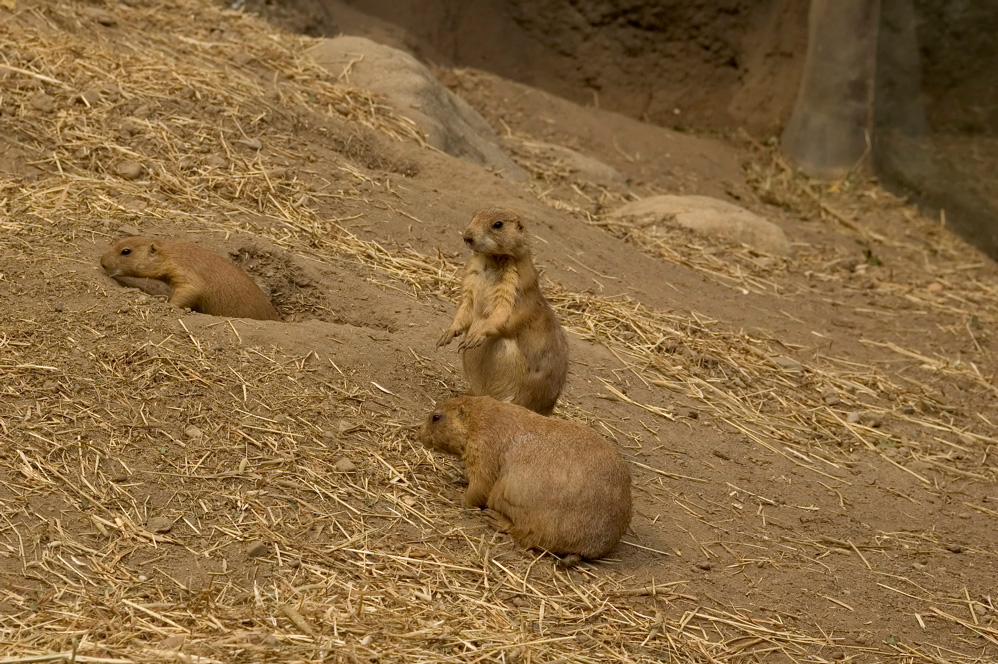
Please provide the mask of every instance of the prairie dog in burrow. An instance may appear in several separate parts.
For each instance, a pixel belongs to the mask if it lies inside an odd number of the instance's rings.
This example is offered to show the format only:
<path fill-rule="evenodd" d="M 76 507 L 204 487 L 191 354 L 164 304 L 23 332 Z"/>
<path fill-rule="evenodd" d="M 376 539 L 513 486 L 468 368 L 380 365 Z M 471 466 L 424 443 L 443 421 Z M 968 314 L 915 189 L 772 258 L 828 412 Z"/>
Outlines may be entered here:
<path fill-rule="evenodd" d="M 101 265 L 111 278 L 141 278 L 154 279 L 165 283 L 173 290 L 168 302 L 176 306 L 211 315 L 268 320 L 280 320 L 280 316 L 272 304 L 250 276 L 228 259 L 192 243 L 169 241 L 135 236 L 122 239 L 101 257 Z"/>

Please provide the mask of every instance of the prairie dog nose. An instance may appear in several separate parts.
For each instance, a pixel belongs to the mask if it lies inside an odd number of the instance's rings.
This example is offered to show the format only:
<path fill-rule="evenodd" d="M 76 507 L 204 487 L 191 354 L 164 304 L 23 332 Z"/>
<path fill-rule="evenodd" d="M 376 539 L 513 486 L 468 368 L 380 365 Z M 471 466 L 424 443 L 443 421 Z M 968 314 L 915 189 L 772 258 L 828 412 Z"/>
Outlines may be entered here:
<path fill-rule="evenodd" d="M 462 237 L 463 237 L 464 242 L 469 245 L 473 244 L 474 240 L 470 233 L 465 232 Z"/>

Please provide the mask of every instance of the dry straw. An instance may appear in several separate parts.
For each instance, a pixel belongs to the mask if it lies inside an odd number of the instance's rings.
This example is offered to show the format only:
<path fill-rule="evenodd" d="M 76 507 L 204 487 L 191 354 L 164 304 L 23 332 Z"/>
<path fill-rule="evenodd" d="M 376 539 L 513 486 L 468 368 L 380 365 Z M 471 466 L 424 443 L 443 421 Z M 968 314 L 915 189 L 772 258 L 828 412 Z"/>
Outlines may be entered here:
<path fill-rule="evenodd" d="M 0 333 L 3 412 L 0 442 L 0 662 L 358 662 L 828 662 L 834 654 L 904 662 L 981 662 L 974 651 L 892 645 L 849 646 L 838 634 L 806 633 L 770 616 L 754 615 L 687 593 L 683 578 L 649 586 L 606 566 L 567 571 L 515 547 L 478 520 L 455 516 L 454 504 L 440 496 L 442 478 L 458 470 L 415 445 L 402 403 L 385 389 L 348 375 L 331 383 L 309 357 L 296 358 L 233 346 L 236 328 L 216 327 L 194 336 L 181 323 L 164 331 L 137 316 L 97 322 L 85 312 L 44 317 L 9 299 L 11 320 Z M 346 88 L 307 59 L 307 40 L 275 32 L 255 19 L 192 0 L 102 5 L 29 4 L 12 15 L 0 7 L 0 117 L 6 141 L 46 177 L 0 181 L 0 250 L 11 265 L 42 265 L 31 247 L 41 241 L 99 238 L 137 220 L 193 230 L 252 231 L 316 260 L 366 265 L 373 280 L 422 300 L 455 295 L 455 263 L 362 238 L 339 221 L 316 218 L 312 202 L 323 195 L 365 202 L 363 170 L 344 164 L 335 196 L 310 189 L 298 165 L 307 151 L 294 137 L 302 117 L 348 120 L 401 140 L 421 141 L 412 124 L 363 91 Z M 928 382 L 951 381 L 994 395 L 994 382 L 977 367 L 896 347 L 891 350 L 920 368 L 905 376 L 811 353 L 686 313 L 654 311 L 631 299 L 584 295 L 547 283 L 552 301 L 570 331 L 610 349 L 654 397 L 641 403 L 606 383 L 607 394 L 668 419 L 678 395 L 757 443 L 828 480 L 858 447 L 871 449 L 925 482 L 907 463 L 914 458 L 953 476 L 995 479 L 994 465 L 964 466 L 954 451 L 993 443 L 979 431 L 988 414 L 946 409 Z M 773 291 L 758 256 L 731 247 L 728 260 L 695 243 L 674 244 L 582 211 L 593 190 L 550 201 L 658 256 L 682 263 L 735 287 Z M 960 299 L 919 299 L 919 304 L 996 322 L 994 282 L 978 281 Z M 993 643 L 995 629 L 957 616 L 953 598 L 934 598 L 933 617 Z M 918 446 L 879 425 L 888 418 L 925 433 Z M 864 553 L 852 542 L 821 541 L 816 547 Z M 525 160 L 524 165 L 555 180 L 568 175 Z M 135 163 L 145 172 L 141 181 L 124 178 Z M 14 298 L 11 282 L 0 275 L 4 296 Z M 179 413 L 162 403 L 196 403 Z M 786 191 L 798 185 L 781 173 Z"/>

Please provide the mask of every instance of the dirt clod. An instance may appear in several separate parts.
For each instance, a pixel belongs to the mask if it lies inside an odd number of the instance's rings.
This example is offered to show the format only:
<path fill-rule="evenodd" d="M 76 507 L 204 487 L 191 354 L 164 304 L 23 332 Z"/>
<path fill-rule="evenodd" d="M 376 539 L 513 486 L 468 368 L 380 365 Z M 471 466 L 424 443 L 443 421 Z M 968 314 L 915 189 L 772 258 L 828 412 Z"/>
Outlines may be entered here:
<path fill-rule="evenodd" d="M 209 154 L 204 160 L 204 164 L 210 168 L 223 169 L 227 167 L 230 163 L 225 158 L 217 154 Z"/>
<path fill-rule="evenodd" d="M 828 387 L 821 391 L 821 396 L 824 403 L 830 406 L 838 405 L 841 401 L 838 392 L 834 388 Z"/>
<path fill-rule="evenodd" d="M 49 113 L 55 110 L 55 103 L 53 98 L 44 92 L 38 92 L 29 99 L 30 106 L 34 109 L 42 112 Z"/>
<path fill-rule="evenodd" d="M 88 88 L 79 94 L 77 98 L 80 102 L 88 106 L 93 106 L 101 100 L 102 96 L 101 91 L 95 88 Z"/>
<path fill-rule="evenodd" d="M 187 638 L 186 635 L 180 634 L 172 635 L 165 638 L 159 643 L 159 650 L 173 651 L 178 650 L 185 644 Z"/>
<path fill-rule="evenodd" d="M 804 369 L 802 364 L 795 359 L 784 356 L 777 356 L 773 358 L 773 362 L 783 371 L 790 373 L 802 373 Z"/>
<path fill-rule="evenodd" d="M 145 172 L 145 168 L 141 163 L 131 160 L 124 160 L 117 163 L 115 167 L 116 173 L 121 177 L 127 180 L 136 180 L 142 177 Z"/>
<path fill-rule="evenodd" d="M 174 523 L 172 519 L 160 516 L 152 517 L 147 521 L 147 528 L 150 532 L 161 534 L 168 533 L 173 529 Z"/>
<path fill-rule="evenodd" d="M 84 14 L 96 22 L 107 27 L 112 27 L 117 25 L 117 21 L 112 14 L 105 10 L 98 8 L 89 8 L 84 10 Z"/>
<path fill-rule="evenodd" d="M 357 468 L 356 464 L 347 458 L 342 458 L 333 465 L 334 470 L 345 473 L 354 471 Z"/>

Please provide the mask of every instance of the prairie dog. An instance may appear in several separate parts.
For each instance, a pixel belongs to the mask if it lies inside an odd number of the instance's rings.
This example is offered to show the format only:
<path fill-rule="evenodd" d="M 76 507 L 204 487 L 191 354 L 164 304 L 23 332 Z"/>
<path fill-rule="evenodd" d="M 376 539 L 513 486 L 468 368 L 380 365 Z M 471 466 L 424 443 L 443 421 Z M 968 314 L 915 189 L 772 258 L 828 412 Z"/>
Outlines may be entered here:
<path fill-rule="evenodd" d="M 469 483 L 462 502 L 468 507 L 486 507 L 496 513 L 497 520 L 519 545 L 561 555 L 595 559 L 609 554 L 629 526 L 631 515 L 630 475 L 624 459 L 605 439 L 581 424 L 540 415 L 523 407 L 486 397 L 455 397 L 438 404 L 422 425 L 418 437 L 426 447 L 463 458 Z"/>
<path fill-rule="evenodd" d="M 142 237 L 128 237 L 121 240 L 101 257 L 101 265 L 111 278 L 143 278 L 160 280 L 173 289 L 168 301 L 176 306 L 211 315 L 270 320 L 280 320 L 279 314 L 254 281 L 241 269 L 225 258 L 192 243 L 167 241 Z"/>
<path fill-rule="evenodd" d="M 437 343 L 437 347 L 449 344 L 455 336 L 465 335 L 460 345 L 464 370 L 473 395 L 486 395 L 523 406 L 544 415 L 552 412 L 565 383 L 567 372 L 567 340 L 554 312 L 541 292 L 522 220 L 513 210 L 492 208 L 477 212 L 462 236 L 473 253 L 465 265 L 459 306 L 452 323 Z"/>

